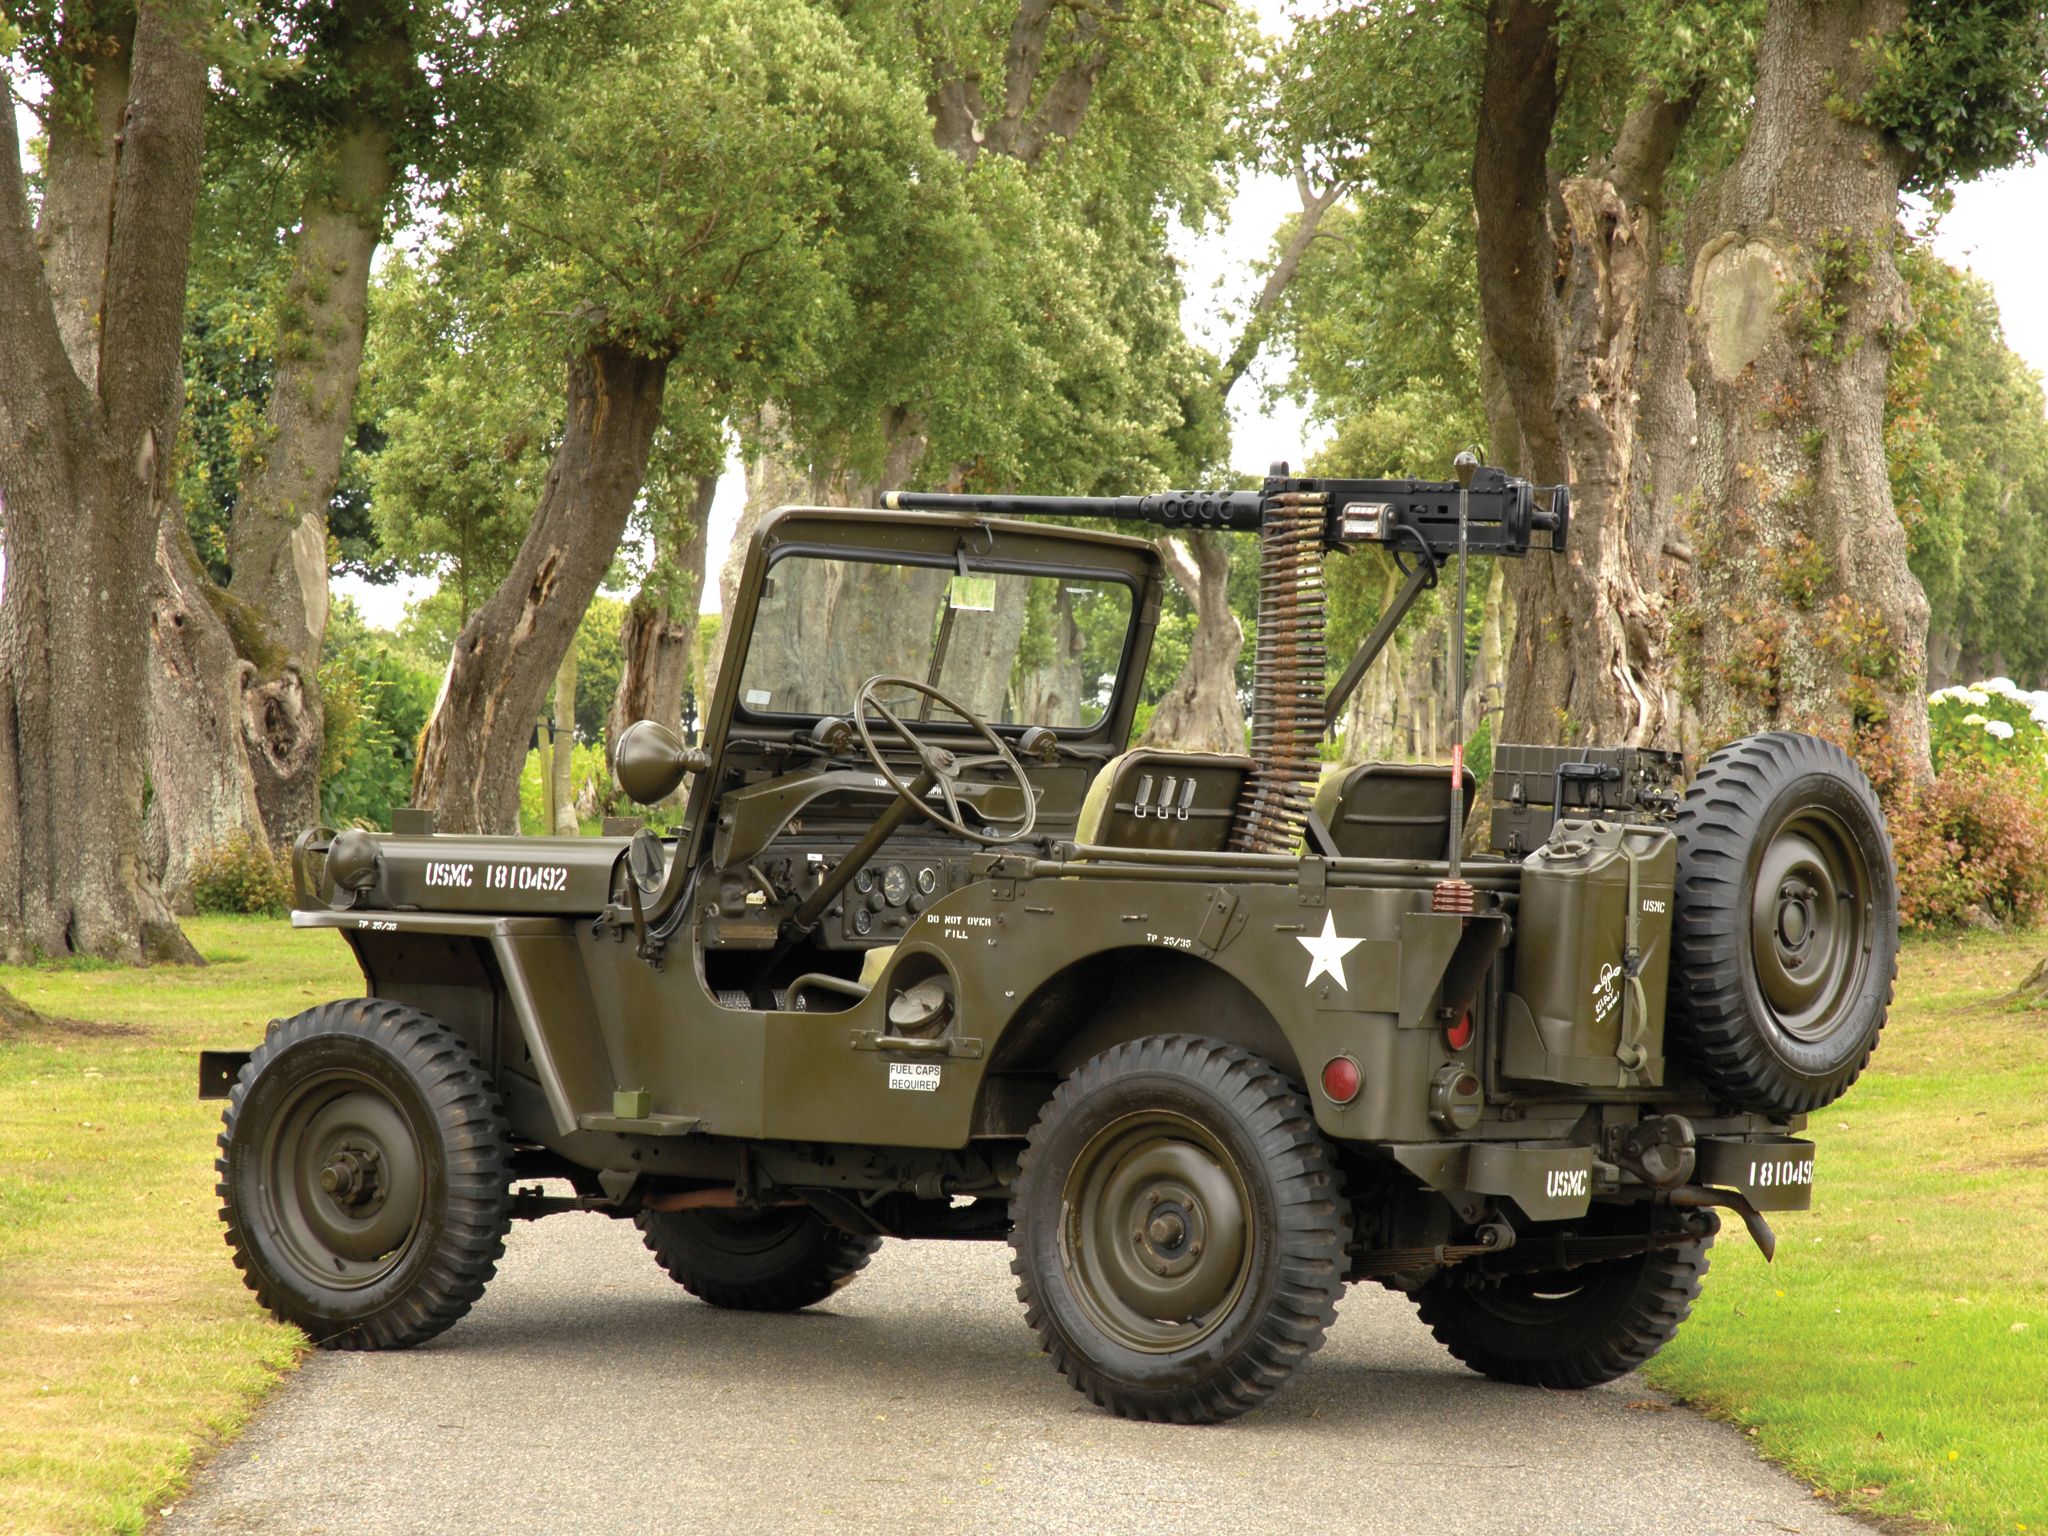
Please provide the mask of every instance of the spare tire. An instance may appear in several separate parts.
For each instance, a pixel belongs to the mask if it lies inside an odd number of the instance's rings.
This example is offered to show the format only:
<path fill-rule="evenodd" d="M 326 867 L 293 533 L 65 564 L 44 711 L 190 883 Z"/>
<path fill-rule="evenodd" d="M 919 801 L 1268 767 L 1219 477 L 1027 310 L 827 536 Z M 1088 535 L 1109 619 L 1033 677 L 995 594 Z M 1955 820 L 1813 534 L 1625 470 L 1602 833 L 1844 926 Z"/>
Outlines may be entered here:
<path fill-rule="evenodd" d="M 1811 736 L 1774 731 L 1740 740 L 1710 756 L 1684 796 L 1679 819 L 1668 1047 L 1714 1094 L 1742 1109 L 1778 1116 L 1808 1112 L 1839 1098 L 1864 1069 L 1885 1022 L 1897 971 L 1898 905 L 1891 845 L 1881 808 L 1866 777 L 1845 751 Z"/>

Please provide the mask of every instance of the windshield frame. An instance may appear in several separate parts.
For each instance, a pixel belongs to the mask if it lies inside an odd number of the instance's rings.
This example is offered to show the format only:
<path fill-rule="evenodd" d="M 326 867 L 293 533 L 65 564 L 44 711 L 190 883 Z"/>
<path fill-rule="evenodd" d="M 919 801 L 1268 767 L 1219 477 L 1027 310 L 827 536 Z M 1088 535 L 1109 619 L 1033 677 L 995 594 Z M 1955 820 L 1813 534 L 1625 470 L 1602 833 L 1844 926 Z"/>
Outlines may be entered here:
<path fill-rule="evenodd" d="M 1096 737 L 1118 714 L 1123 692 L 1132 686 L 1130 678 L 1133 650 L 1140 633 L 1144 593 L 1135 574 L 1105 566 L 1009 559 L 998 556 L 949 556 L 927 551 L 900 551 L 814 540 L 779 541 L 761 568 L 760 581 L 764 584 L 784 561 L 795 558 L 831 559 L 845 563 L 943 570 L 971 575 L 1040 577 L 1057 580 L 1080 580 L 1124 590 L 1128 600 L 1125 630 L 1106 699 L 1099 714 L 1086 724 L 1046 726 L 1062 739 L 1084 740 Z M 753 708 L 746 703 L 744 686 L 758 628 L 761 591 L 757 586 L 744 655 L 738 655 L 730 717 L 735 728 L 744 723 L 780 730 L 829 718 L 851 718 L 855 700 L 848 698 L 842 710 L 797 713 Z M 1042 722 L 987 721 L 997 733 L 1020 733 Z M 939 732 L 970 729 L 957 720 L 935 718 L 920 727 Z"/>

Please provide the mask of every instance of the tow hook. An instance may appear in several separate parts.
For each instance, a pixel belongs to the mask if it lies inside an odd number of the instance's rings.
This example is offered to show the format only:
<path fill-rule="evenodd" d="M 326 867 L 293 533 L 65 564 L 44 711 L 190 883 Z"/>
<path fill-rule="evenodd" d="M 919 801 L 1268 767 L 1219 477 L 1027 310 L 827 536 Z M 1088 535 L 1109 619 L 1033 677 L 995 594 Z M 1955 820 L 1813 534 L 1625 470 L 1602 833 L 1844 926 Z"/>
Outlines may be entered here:
<path fill-rule="evenodd" d="M 1691 1122 L 1679 1115 L 1651 1115 L 1626 1130 L 1614 1154 L 1619 1165 L 1652 1188 L 1669 1189 L 1684 1185 L 1692 1178 L 1697 1161 L 1696 1138 Z"/>
<path fill-rule="evenodd" d="M 1771 1227 L 1746 1196 L 1736 1191 L 1695 1185 L 1686 1185 L 1668 1191 L 1662 1198 L 1671 1205 L 1686 1208 L 1723 1207 L 1734 1211 L 1739 1215 L 1767 1263 L 1773 1262 L 1777 1239 Z"/>

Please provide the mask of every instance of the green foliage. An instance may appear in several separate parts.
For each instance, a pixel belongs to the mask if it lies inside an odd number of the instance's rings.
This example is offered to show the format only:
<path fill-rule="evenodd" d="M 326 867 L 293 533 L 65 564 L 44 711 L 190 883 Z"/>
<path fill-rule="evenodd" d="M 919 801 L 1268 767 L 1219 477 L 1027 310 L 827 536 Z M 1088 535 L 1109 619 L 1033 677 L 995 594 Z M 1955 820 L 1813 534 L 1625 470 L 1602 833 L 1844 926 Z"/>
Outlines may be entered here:
<path fill-rule="evenodd" d="M 2048 727 L 2048 694 L 2024 694 L 2002 678 L 1971 687 L 1942 689 L 1929 697 L 1935 774 L 1931 782 L 1901 757 L 1882 732 L 1867 729 L 1856 738 L 1855 750 L 1885 807 L 1898 873 L 1902 924 L 1921 929 L 1946 929 L 1983 916 L 2024 926 L 2048 917 Z"/>
<path fill-rule="evenodd" d="M 621 600 L 600 595 L 593 599 L 578 627 L 575 643 L 578 661 L 575 706 L 575 728 L 580 742 L 594 743 L 602 740 L 609 711 L 616 695 L 623 666 L 620 632 L 627 604 Z"/>
<path fill-rule="evenodd" d="M 253 834 L 240 832 L 196 852 L 190 863 L 191 895 L 197 911 L 203 914 L 283 914 L 290 906 L 292 883 L 287 857 Z"/>
<path fill-rule="evenodd" d="M 1998 656 L 2021 677 L 2037 680 L 2048 674 L 2048 419 L 2040 378 L 2004 343 L 1994 296 L 1983 280 L 1949 266 L 1917 242 L 1903 249 L 1900 264 L 1918 321 L 1895 345 L 1888 382 L 1886 445 L 1893 498 L 1909 531 L 1911 567 L 1928 594 L 1933 634 L 1954 639 L 1968 656 Z"/>
<path fill-rule="evenodd" d="M 326 712 L 321 773 L 322 820 L 333 826 L 363 825 L 388 830 L 391 808 L 409 804 L 415 750 L 439 684 L 439 673 L 412 664 L 390 638 L 368 630 L 345 601 L 332 614 L 320 678 Z"/>
<path fill-rule="evenodd" d="M 398 255 L 385 262 L 372 288 L 371 343 L 364 382 L 364 412 L 376 421 L 384 444 L 368 467 L 374 522 L 383 547 L 407 571 L 439 574 L 456 632 L 509 570 L 537 501 L 559 425 L 561 386 L 558 374 L 521 348 L 502 306 L 488 302 L 488 276 L 463 268 L 460 249 L 430 267 Z M 479 289 L 480 312 L 472 313 L 460 290 L 472 278 Z"/>
<path fill-rule="evenodd" d="M 1872 86 L 1860 101 L 1843 106 L 1860 120 L 1889 131 L 1909 156 L 1907 188 L 1930 193 L 2032 157 L 2048 144 L 2048 15 L 2032 0 L 1913 0 L 1905 24 L 1875 45 Z"/>

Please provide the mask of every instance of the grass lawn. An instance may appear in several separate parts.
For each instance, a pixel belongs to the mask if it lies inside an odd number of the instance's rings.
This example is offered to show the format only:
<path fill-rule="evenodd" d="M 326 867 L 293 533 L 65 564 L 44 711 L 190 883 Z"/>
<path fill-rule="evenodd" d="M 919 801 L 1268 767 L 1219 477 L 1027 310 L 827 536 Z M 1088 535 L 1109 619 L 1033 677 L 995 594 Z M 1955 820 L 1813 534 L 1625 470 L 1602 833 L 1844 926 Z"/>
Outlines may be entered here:
<path fill-rule="evenodd" d="M 2018 1011 L 1989 1001 L 2013 988 L 2048 948 L 2048 934 L 1909 942 L 1902 963 L 1898 1003 L 1870 1071 L 1842 1102 L 1811 1119 L 1818 1146 L 1814 1210 L 1777 1217 L 1778 1262 L 1765 1267 L 1737 1223 L 1725 1223 L 1700 1305 L 1648 1374 L 1661 1386 L 1749 1429 L 1761 1449 L 1860 1512 L 1922 1520 L 1937 1530 L 1975 1533 L 2048 1532 L 2048 1095 L 2048 1011 Z"/>
<path fill-rule="evenodd" d="M 1 1533 L 135 1531 L 178 1482 L 196 1447 L 235 1428 L 270 1383 L 298 1357 L 300 1337 L 256 1311 L 222 1242 L 212 1164 L 220 1106 L 195 1099 L 197 1049 L 255 1044 L 269 1018 L 361 987 L 341 939 L 330 933 L 295 935 L 277 919 L 197 919 L 185 928 L 211 964 L 204 969 L 0 968 L 0 984 L 44 1014 L 91 1022 L 82 1027 L 0 1036 L 0 1517 Z"/>
<path fill-rule="evenodd" d="M 1780 1260 L 1767 1269 L 1731 1223 L 1694 1319 L 1652 1370 L 1659 1384 L 1752 1429 L 1760 1446 L 1852 1507 L 1957 1532 L 2048 1532 L 2048 1286 L 2035 1250 L 2048 1234 L 2048 1014 L 1991 1006 L 2048 948 L 2048 936 L 1973 937 L 1908 945 L 1898 1007 L 1873 1070 L 1843 1104 L 1814 1118 L 1821 1149 L 1815 1211 L 1779 1217 Z M 193 1099 L 198 1048 L 254 1044 L 267 1018 L 359 989 L 354 967 L 334 934 L 296 935 L 273 920 L 197 919 L 187 930 L 213 964 L 203 971 L 0 967 L 0 984 L 39 1010 L 89 1024 L 0 1040 L 0 1533 L 134 1530 L 176 1490 L 195 1448 L 232 1430 L 300 1348 L 299 1336 L 257 1314 L 221 1243 L 211 1164 L 218 1106 Z"/>

